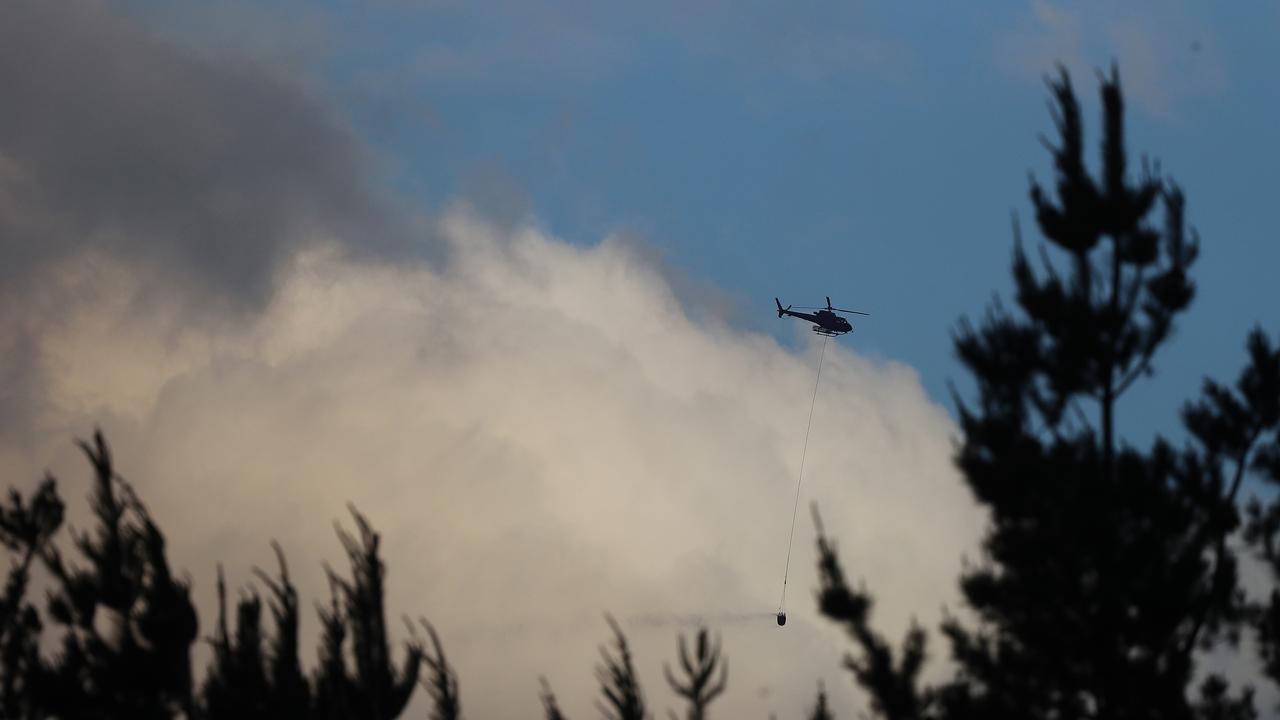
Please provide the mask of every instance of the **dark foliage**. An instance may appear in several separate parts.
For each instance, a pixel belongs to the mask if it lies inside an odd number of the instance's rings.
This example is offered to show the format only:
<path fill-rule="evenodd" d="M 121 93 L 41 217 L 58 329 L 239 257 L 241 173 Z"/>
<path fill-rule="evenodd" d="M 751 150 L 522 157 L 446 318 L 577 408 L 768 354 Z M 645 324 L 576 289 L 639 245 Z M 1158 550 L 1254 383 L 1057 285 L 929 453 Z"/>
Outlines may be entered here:
<path fill-rule="evenodd" d="M 604 717 L 610 720 L 645 720 L 647 713 L 642 691 L 633 664 L 627 640 L 616 621 L 606 614 L 606 619 L 614 633 L 616 657 L 605 646 L 600 649 L 602 660 L 596 672 L 604 700 L 596 702 L 596 706 Z"/>
<path fill-rule="evenodd" d="M 279 718 L 299 717 L 308 704 L 311 689 L 302 669 L 298 651 L 299 633 L 299 604 L 296 590 L 290 581 L 284 554 L 279 544 L 273 542 L 272 547 L 276 554 L 279 567 L 279 580 L 274 580 L 261 569 L 255 568 L 255 573 L 271 592 L 270 607 L 276 631 L 267 657 L 268 665 L 267 677 L 273 692 L 273 716 Z"/>
<path fill-rule="evenodd" d="M 44 480 L 28 503 L 17 491 L 11 491 L 7 504 L 0 506 L 0 544 L 17 557 L 10 569 L 0 603 L 0 716 L 11 718 L 40 717 L 48 677 L 52 674 L 39 655 L 39 641 L 43 626 L 39 613 L 25 598 L 33 561 L 42 554 L 62 522 L 64 507 L 57 493 L 55 480 L 50 477 Z"/>
<path fill-rule="evenodd" d="M 97 523 L 94 532 L 75 535 L 72 542 L 86 564 L 79 567 L 64 559 L 55 544 L 45 543 L 42 552 L 44 563 L 56 582 L 48 597 L 47 616 L 61 632 L 61 648 L 33 696 L 42 713 L 66 717 L 100 717 L 165 718 L 192 711 L 190 648 L 197 635 L 197 620 L 187 583 L 173 579 L 166 557 L 163 536 L 138 498 L 114 470 L 111 454 L 100 432 L 91 443 L 79 443 L 96 474 L 90 503 Z"/>
<path fill-rule="evenodd" d="M 302 670 L 298 653 L 298 603 L 296 590 L 291 584 L 282 548 L 273 543 L 280 570 L 279 580 L 274 579 L 258 568 L 254 572 L 271 591 L 270 607 L 276 631 L 268 641 L 261 630 L 262 601 L 256 593 L 248 592 L 238 601 L 236 631 L 234 637 L 229 634 L 226 621 L 226 592 L 220 566 L 218 573 L 219 618 L 216 636 L 210 641 L 214 649 L 214 658 L 203 687 L 201 714 L 207 718 L 306 718 L 310 716 L 310 687 Z M 269 641 L 270 647 L 264 656 L 264 647 Z"/>
<path fill-rule="evenodd" d="M 352 579 L 346 580 L 329 567 L 328 572 L 332 593 L 330 608 L 319 608 L 324 632 L 317 677 L 314 716 L 321 718 L 361 717 L 376 720 L 398 717 L 408 703 L 418 680 L 424 650 L 419 644 L 409 641 L 404 650 L 405 658 L 401 671 L 395 668 L 388 643 L 383 598 L 385 569 L 378 553 L 380 539 L 366 519 L 352 507 L 351 512 L 360 534 L 358 540 L 339 526 L 334 526 L 350 560 Z M 352 659 L 352 668 L 347 665 L 347 649 Z"/>
<path fill-rule="evenodd" d="M 894 648 L 871 628 L 869 620 L 873 603 L 871 596 L 863 589 L 853 589 L 847 583 L 833 543 L 825 534 L 816 506 L 813 513 L 818 535 L 820 586 L 818 597 L 820 612 L 844 627 L 862 650 L 861 657 L 847 656 L 845 662 L 860 686 L 868 691 L 874 712 L 891 720 L 920 717 L 929 700 L 929 695 L 918 690 L 919 675 L 925 660 L 925 637 L 923 629 L 913 624 L 904 640 L 901 658 L 895 658 Z"/>
<path fill-rule="evenodd" d="M 262 626 L 264 599 L 251 589 L 243 592 L 234 606 L 234 630 L 228 620 L 227 593 L 220 566 L 218 572 L 219 617 L 212 638 L 213 658 L 197 697 L 193 692 L 190 651 L 197 635 L 197 619 L 187 583 L 174 579 L 166 559 L 164 536 L 127 483 L 115 473 L 109 449 L 99 432 L 92 443 L 79 443 L 96 474 L 90 498 L 95 522 L 93 531 L 71 536 L 78 562 L 66 559 L 54 541 L 65 511 L 53 478 L 47 478 L 29 499 L 14 491 L 0 508 L 0 542 L 13 557 L 0 608 L 0 718 L 369 718 L 399 718 L 417 684 L 425 650 L 417 640 L 408 643 L 400 670 L 391 661 L 384 616 L 384 568 L 378 553 L 378 537 L 364 517 L 352 509 L 359 538 L 337 529 L 351 563 L 351 579 L 329 570 L 333 603 L 319 612 L 323 631 L 319 667 L 310 681 L 299 663 L 299 603 L 281 547 L 273 544 L 279 568 L 277 577 L 255 568 L 256 577 L 269 591 L 264 604 L 270 609 L 274 633 Z M 434 629 L 424 621 L 434 652 L 426 657 L 435 718 L 453 720 L 461 716 L 457 682 Z M 38 560 L 49 574 L 51 585 L 44 613 L 26 599 L 31 570 Z M 59 649 L 51 658 L 41 656 L 41 643 L 52 637 Z"/>
<path fill-rule="evenodd" d="M 203 688 L 203 714 L 209 718 L 267 718 L 269 691 L 262 652 L 261 622 L 261 601 L 255 593 L 242 598 L 237 605 L 237 620 L 235 637 L 230 636 L 226 619 L 226 589 L 221 566 L 219 566 L 217 583 L 219 606 L 217 635 L 210 641 L 214 650 L 214 659 Z"/>
<path fill-rule="evenodd" d="M 1256 720 L 1257 714 L 1254 704 L 1252 687 L 1244 687 L 1234 697 L 1230 692 L 1229 684 L 1219 675 L 1211 674 L 1201 683 L 1199 700 L 1195 708 L 1197 716 L 1203 720 Z"/>
<path fill-rule="evenodd" d="M 461 716 L 461 705 L 456 672 L 448 663 L 435 628 L 423 618 L 420 622 L 427 631 L 431 641 L 432 651 L 424 655 L 429 677 L 423 681 L 435 705 L 430 720 L 458 720 Z"/>
<path fill-rule="evenodd" d="M 1159 438 L 1145 451 L 1119 439 L 1115 419 L 1120 398 L 1141 378 L 1153 372 L 1153 359 L 1195 294 L 1188 274 L 1199 245 L 1183 224 L 1185 201 L 1179 188 L 1146 165 L 1137 181 L 1129 177 L 1123 133 L 1123 102 L 1116 71 L 1102 80 L 1103 132 L 1100 177 L 1086 170 L 1080 110 L 1066 72 L 1050 83 L 1059 141 L 1051 145 L 1057 176 L 1053 194 L 1033 181 L 1030 195 L 1044 239 L 1039 270 L 1033 267 L 1018 239 L 1012 258 L 1018 313 L 996 303 L 978 326 L 963 320 L 955 338 L 956 353 L 977 381 L 978 399 L 974 406 L 957 399 L 963 438 L 955 459 L 976 499 L 991 513 L 980 562 L 967 566 L 960 583 L 964 600 L 979 620 L 973 627 L 951 618 L 942 626 L 958 669 L 955 678 L 936 687 L 921 687 L 919 673 L 927 642 L 923 631 L 913 626 L 898 653 L 869 627 L 871 597 L 847 585 L 831 542 L 819 532 L 822 612 L 848 629 L 861 652 L 849 665 L 880 717 L 1138 718 L 1246 717 L 1252 705 L 1247 692 L 1233 699 L 1220 677 L 1207 682 L 1197 703 L 1188 698 L 1196 651 L 1230 633 L 1243 614 L 1234 561 L 1225 541 L 1239 525 L 1236 497 L 1257 438 L 1261 415 L 1254 410 L 1260 387 L 1241 388 L 1242 400 L 1230 402 L 1212 382 L 1183 415 L 1195 443 L 1179 450 Z M 1163 209 L 1159 228 L 1149 218 Z"/>
<path fill-rule="evenodd" d="M 217 636 L 213 638 L 214 660 L 203 688 L 201 714 L 208 718 L 395 718 L 401 716 L 417 682 L 424 649 L 415 641 L 408 642 L 403 670 L 397 671 L 391 661 L 383 611 L 383 567 L 378 554 L 378 537 L 363 516 L 351 509 L 361 536 L 358 541 L 339 527 L 338 532 L 351 563 L 352 578 L 347 581 L 330 568 L 331 606 L 318 608 L 323 632 L 314 681 L 308 681 L 300 663 L 298 649 L 298 601 L 281 548 L 273 544 L 279 566 L 278 579 L 256 568 L 255 575 L 271 591 L 270 607 L 276 629 L 269 641 L 261 628 L 263 600 L 254 592 L 244 593 L 237 605 L 235 634 L 229 634 L 226 622 L 225 588 L 219 571 L 220 614 Z M 457 718 L 456 681 L 450 701 L 453 714 L 436 717 Z M 444 655 L 433 635 L 439 659 Z"/>
<path fill-rule="evenodd" d="M 1228 436 L 1232 440 L 1222 443 L 1220 450 L 1234 459 L 1237 476 L 1245 472 L 1247 467 L 1263 480 L 1268 489 L 1269 501 L 1255 498 L 1248 504 L 1245 539 L 1269 569 L 1274 584 L 1280 584 L 1280 502 L 1274 490 L 1280 485 L 1280 343 L 1274 346 L 1259 328 L 1250 335 L 1247 345 L 1249 362 L 1232 390 L 1207 381 L 1204 393 L 1207 399 L 1192 418 L 1207 434 Z M 1273 683 L 1280 684 L 1280 589 L 1273 589 L 1268 597 L 1252 606 L 1251 620 L 1264 673 Z M 1251 457 L 1247 448 L 1256 441 L 1258 449 Z M 1219 424 L 1227 424 L 1230 429 L 1222 429 Z"/>

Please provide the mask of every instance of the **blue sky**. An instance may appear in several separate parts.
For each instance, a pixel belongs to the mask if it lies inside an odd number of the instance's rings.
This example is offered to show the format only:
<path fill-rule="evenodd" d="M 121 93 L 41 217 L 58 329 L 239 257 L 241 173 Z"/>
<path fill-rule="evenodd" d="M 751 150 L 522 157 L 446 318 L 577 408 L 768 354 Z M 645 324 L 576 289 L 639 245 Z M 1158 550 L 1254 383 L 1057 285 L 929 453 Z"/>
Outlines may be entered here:
<path fill-rule="evenodd" d="M 946 382 L 965 380 L 951 353 L 950 333 L 960 314 L 978 315 L 995 292 L 1007 293 L 1013 211 L 1034 240 L 1026 196 L 1029 173 L 1051 181 L 1040 135 L 1053 135 L 1042 78 L 1060 61 L 1073 71 L 1093 143 L 1097 138 L 1096 69 L 1118 60 L 1128 101 L 1130 154 L 1153 156 L 1188 192 L 1190 220 L 1203 237 L 1198 299 L 1159 362 L 1157 380 L 1135 390 L 1125 414 L 1132 435 L 1176 431 L 1175 410 L 1206 374 L 1231 380 L 1241 365 L 1245 332 L 1257 322 L 1275 332 L 1278 292 L 1268 277 L 1280 259 L 1270 208 L 1280 153 L 1273 131 L 1280 122 L 1279 51 L 1280 10 L 1274 4 L 1066 3 L 993 3 L 984 15 L 953 6 L 905 3 L 803 3 L 779 9 L 767 3 L 381 3 L 329 3 L 302 22 L 295 7 L 281 6 L 263 27 L 288 28 L 326 94 L 374 147 L 409 202 L 431 210 L 465 197 L 495 213 L 525 218 L 572 242 L 591 245 L 609 233 L 627 232 L 657 249 L 669 266 L 732 297 L 734 321 L 790 339 L 796 329 L 768 313 L 773 295 L 795 304 L 817 304 L 824 295 L 873 313 L 845 343 L 917 368 L 930 395 L 950 407 Z"/>

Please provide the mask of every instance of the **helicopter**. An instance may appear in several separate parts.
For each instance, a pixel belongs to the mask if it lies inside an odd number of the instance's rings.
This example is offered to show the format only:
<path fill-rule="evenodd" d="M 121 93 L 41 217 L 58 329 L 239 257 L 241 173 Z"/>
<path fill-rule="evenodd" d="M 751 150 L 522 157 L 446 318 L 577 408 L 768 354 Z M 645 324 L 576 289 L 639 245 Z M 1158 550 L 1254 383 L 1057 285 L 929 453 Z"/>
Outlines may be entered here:
<path fill-rule="evenodd" d="M 798 309 L 816 310 L 816 313 L 794 312 L 789 304 L 785 309 L 781 304 L 780 300 L 775 297 L 779 319 L 788 315 L 815 323 L 812 329 L 816 333 L 830 337 L 838 336 L 849 332 L 853 329 L 847 318 L 841 317 L 838 313 L 854 314 L 869 316 L 870 314 L 865 312 L 839 309 L 832 307 L 830 296 L 826 297 L 827 304 L 825 308 L 809 307 L 799 307 Z"/>

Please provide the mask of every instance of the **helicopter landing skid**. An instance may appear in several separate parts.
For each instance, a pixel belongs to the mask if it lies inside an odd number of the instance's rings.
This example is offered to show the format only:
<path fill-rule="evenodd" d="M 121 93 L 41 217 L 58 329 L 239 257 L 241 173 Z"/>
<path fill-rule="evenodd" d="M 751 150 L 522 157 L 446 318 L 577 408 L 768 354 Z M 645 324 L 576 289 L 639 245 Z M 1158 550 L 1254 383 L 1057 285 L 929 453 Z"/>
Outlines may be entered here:
<path fill-rule="evenodd" d="M 835 331 L 826 329 L 819 326 L 812 326 L 811 328 L 815 333 L 829 337 L 836 337 L 844 334 L 848 331 Z"/>

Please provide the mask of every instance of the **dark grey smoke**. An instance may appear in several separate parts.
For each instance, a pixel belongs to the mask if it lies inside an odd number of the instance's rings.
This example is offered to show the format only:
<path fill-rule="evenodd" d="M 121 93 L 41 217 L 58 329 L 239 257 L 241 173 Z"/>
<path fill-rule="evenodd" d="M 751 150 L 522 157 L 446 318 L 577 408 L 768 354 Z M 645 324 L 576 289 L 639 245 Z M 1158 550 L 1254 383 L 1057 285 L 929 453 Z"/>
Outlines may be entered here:
<path fill-rule="evenodd" d="M 208 56 L 164 38 L 121 9 L 93 0 L 43 1 L 6 2 L 0 17 L 0 338 L 0 446 L 22 426 L 29 429 L 46 408 L 46 387 L 51 378 L 41 341 L 46 331 L 95 299 L 80 289 L 59 284 L 66 269 L 94 271 L 79 265 L 88 250 L 126 268 L 136 282 L 131 303 L 140 313 L 156 308 L 169 309 L 170 329 L 252 313 L 270 300 L 279 268 L 301 249 L 319 241 L 336 243 L 355 258 L 399 257 L 409 249 L 407 216 L 378 191 L 363 144 L 296 76 L 267 63 Z"/>
<path fill-rule="evenodd" d="M 0 39 L 0 286 L 9 290 L 50 263 L 88 246 L 134 264 L 158 282 L 177 283 L 187 299 L 233 309 L 256 308 L 268 296 L 278 264 L 301 246 L 324 234 L 363 247 L 365 243 L 395 244 L 398 233 L 384 204 L 369 187 L 366 161 L 355 137 L 293 78 L 273 67 L 208 58 L 160 37 L 127 15 L 101 3 L 82 0 L 52 3 L 22 0 L 5 4 Z"/>

